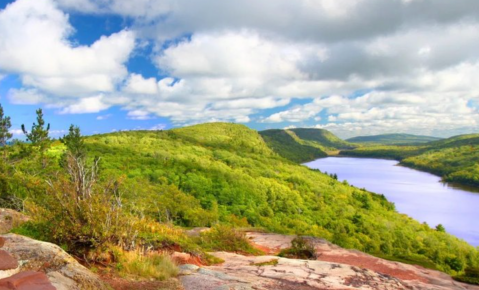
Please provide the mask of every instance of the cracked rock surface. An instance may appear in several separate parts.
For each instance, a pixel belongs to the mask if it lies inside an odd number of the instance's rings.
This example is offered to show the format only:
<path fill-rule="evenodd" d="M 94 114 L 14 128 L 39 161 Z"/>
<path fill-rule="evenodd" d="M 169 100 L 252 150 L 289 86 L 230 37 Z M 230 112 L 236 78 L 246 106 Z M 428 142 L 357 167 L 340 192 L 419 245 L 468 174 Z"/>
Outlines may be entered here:
<path fill-rule="evenodd" d="M 479 290 L 479 287 L 456 282 L 449 276 L 441 272 L 427 269 L 417 266 L 388 261 L 368 255 L 359 251 L 343 249 L 324 240 L 316 238 L 308 238 L 315 246 L 318 257 L 315 261 L 282 258 L 273 255 L 281 250 L 290 247 L 293 236 L 252 232 L 247 234 L 250 241 L 254 246 L 265 251 L 269 255 L 261 256 L 247 256 L 224 252 L 215 252 L 211 254 L 224 260 L 222 264 L 206 267 L 200 267 L 193 265 L 180 265 L 180 279 L 185 290 L 267 290 L 271 289 L 300 290 L 327 289 L 341 290 L 354 289 L 366 289 L 397 290 L 401 289 L 422 290 Z"/>

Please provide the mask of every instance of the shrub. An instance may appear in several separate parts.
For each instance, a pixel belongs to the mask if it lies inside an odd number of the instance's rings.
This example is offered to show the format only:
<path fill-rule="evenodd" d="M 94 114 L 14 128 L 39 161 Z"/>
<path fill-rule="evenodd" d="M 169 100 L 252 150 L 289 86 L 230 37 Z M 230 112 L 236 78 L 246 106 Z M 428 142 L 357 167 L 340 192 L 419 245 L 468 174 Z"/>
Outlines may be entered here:
<path fill-rule="evenodd" d="M 223 225 L 217 225 L 209 230 L 200 234 L 199 241 L 199 245 L 203 247 L 205 250 L 214 251 L 222 251 L 237 252 L 253 254 L 260 254 L 262 252 L 252 247 L 247 238 L 245 233 L 241 232 L 234 228 L 229 226 Z"/>
<path fill-rule="evenodd" d="M 161 280 L 165 280 L 169 278 L 174 277 L 178 274 L 178 269 L 176 265 L 169 256 L 157 253 L 149 253 L 149 254 L 139 250 L 129 251 L 125 251 L 118 247 L 111 247 L 114 258 L 117 263 L 117 267 L 116 268 L 120 276 L 138 279 L 141 278 Z"/>
<path fill-rule="evenodd" d="M 291 248 L 285 249 L 280 252 L 279 256 L 284 257 L 290 258 L 303 259 L 316 260 L 317 256 L 315 248 L 313 243 L 309 240 L 303 237 L 298 236 L 292 240 L 292 244 Z"/>

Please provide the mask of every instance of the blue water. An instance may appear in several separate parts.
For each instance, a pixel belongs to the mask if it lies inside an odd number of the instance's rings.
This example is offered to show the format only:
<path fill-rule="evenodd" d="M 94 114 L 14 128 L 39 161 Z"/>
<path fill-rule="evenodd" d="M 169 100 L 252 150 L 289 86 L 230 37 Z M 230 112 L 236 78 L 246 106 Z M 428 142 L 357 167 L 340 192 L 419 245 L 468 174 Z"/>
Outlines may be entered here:
<path fill-rule="evenodd" d="M 472 245 L 479 246 L 479 193 L 474 192 L 470 189 L 461 188 L 441 182 L 441 178 L 437 176 L 398 165 L 397 161 L 378 159 L 339 157 L 329 157 L 316 160 L 305 164 L 306 166 L 326 172 L 337 174 L 340 181 L 347 180 L 349 184 L 377 193 L 384 194 L 388 200 L 395 203 L 397 211 L 408 215 L 421 222 L 427 222 L 432 228 L 441 223 L 445 228 L 447 232 L 465 240 Z"/>

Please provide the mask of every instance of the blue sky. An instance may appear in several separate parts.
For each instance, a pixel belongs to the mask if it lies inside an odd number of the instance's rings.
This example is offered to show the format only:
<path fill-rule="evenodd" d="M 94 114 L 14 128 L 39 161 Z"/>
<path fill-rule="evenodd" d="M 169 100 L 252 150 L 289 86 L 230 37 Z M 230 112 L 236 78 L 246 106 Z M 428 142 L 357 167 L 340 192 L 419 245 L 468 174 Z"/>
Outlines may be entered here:
<path fill-rule="evenodd" d="M 85 134 L 103 133 L 118 130 L 165 129 L 205 122 L 223 121 L 241 123 L 258 130 L 271 128 L 306 127 L 327 128 L 342 137 L 398 132 L 442 136 L 479 132 L 479 38 L 479 6 L 476 1 L 416 0 L 353 0 L 290 1 L 276 0 L 227 2 L 219 0 L 34 0 L 0 1 L 0 101 L 13 122 L 12 130 L 18 138 L 20 125 L 24 123 L 28 126 L 35 120 L 35 109 L 42 107 L 55 135 L 62 135 L 71 123 L 79 125 Z"/>

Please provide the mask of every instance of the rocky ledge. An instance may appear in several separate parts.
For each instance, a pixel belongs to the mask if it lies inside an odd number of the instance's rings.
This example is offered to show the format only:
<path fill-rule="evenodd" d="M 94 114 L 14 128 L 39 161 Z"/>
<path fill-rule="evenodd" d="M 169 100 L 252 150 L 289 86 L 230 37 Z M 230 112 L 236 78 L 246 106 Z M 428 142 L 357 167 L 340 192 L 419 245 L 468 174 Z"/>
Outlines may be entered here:
<path fill-rule="evenodd" d="M 4 244 L 0 252 L 0 290 L 75 290 L 97 290 L 108 289 L 98 277 L 80 264 L 59 247 L 53 244 L 34 240 L 23 236 L 12 234 L 0 236 L 0 244 Z"/>
<path fill-rule="evenodd" d="M 355 289 L 368 289 L 397 290 L 401 289 L 422 290 L 479 290 L 479 287 L 456 282 L 449 276 L 441 272 L 431 270 L 416 266 L 393 262 L 377 258 L 358 251 L 344 249 L 319 238 L 308 238 L 315 248 L 318 259 L 313 261 L 309 260 L 288 259 L 275 256 L 280 250 L 291 247 L 292 236 L 251 232 L 247 234 L 252 244 L 269 254 L 264 256 L 247 256 L 223 252 L 211 253 L 226 262 L 219 265 L 207 267 L 201 267 L 193 265 L 180 265 L 181 273 L 180 279 L 185 290 L 257 290 L 278 289 L 293 290 L 334 289 L 338 290 Z"/>

